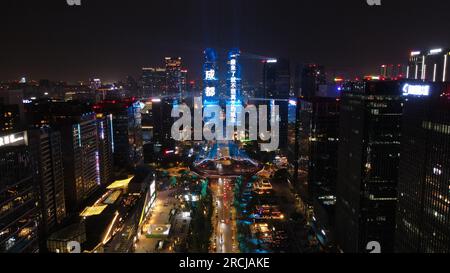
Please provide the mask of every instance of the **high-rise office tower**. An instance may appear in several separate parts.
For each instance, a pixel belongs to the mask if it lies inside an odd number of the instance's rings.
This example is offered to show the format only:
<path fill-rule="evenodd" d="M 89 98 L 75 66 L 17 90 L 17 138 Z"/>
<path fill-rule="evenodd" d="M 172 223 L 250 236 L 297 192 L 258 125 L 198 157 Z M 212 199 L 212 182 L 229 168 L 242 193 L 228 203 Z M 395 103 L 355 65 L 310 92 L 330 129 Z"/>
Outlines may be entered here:
<path fill-rule="evenodd" d="M 337 242 L 344 252 L 364 252 L 368 243 L 375 240 L 381 244 L 382 252 L 392 252 L 393 248 L 397 194 L 398 167 L 400 154 L 401 121 L 403 100 L 402 91 L 403 87 L 399 81 L 364 81 L 351 84 L 343 91 L 340 112 L 340 130 L 338 156 L 338 169 L 336 215 L 336 230 Z"/>
<path fill-rule="evenodd" d="M 123 82 L 123 86 L 125 93 L 126 96 L 129 97 L 135 97 L 142 96 L 141 92 L 140 94 L 139 91 L 139 86 L 137 81 L 131 76 L 127 76 L 125 82 Z M 122 83 L 117 84 L 120 86 Z"/>
<path fill-rule="evenodd" d="M 96 115 L 97 119 L 98 141 L 98 154 L 96 154 L 96 160 L 98 160 L 99 169 L 100 175 L 100 185 L 107 185 L 112 182 L 114 178 L 113 161 L 113 148 L 114 144 L 113 125 L 113 118 L 112 114 L 106 115 L 101 113 Z"/>
<path fill-rule="evenodd" d="M 299 140 L 298 136 L 299 126 L 300 125 L 298 121 L 299 115 L 298 107 L 299 105 L 299 100 L 295 98 L 289 99 L 288 110 L 288 142 L 287 157 L 289 162 L 289 166 L 288 170 L 292 179 L 294 186 L 297 186 L 299 153 Z"/>
<path fill-rule="evenodd" d="M 203 92 L 202 96 L 204 105 L 208 105 L 210 104 L 217 105 L 220 103 L 219 82 L 218 73 L 217 54 L 215 50 L 211 48 L 207 48 L 204 52 L 203 77 Z"/>
<path fill-rule="evenodd" d="M 293 97 L 301 97 L 302 94 L 300 93 L 302 92 L 301 85 L 301 81 L 303 70 L 303 65 L 298 63 L 294 65 L 293 77 L 294 81 L 293 82 L 292 92 Z"/>
<path fill-rule="evenodd" d="M 66 206 L 66 211 L 70 213 L 76 212 L 87 198 L 88 198 L 100 187 L 100 168 L 98 158 L 98 139 L 97 122 L 95 114 L 86 104 L 71 102 L 40 102 L 29 106 L 27 113 L 31 116 L 28 122 L 36 128 L 41 128 L 50 126 L 52 129 L 57 130 L 61 133 L 61 144 L 63 148 L 64 191 Z"/>
<path fill-rule="evenodd" d="M 450 81 L 449 68 L 450 49 L 437 48 L 437 49 L 426 50 L 418 51 L 413 51 L 410 55 L 406 74 L 408 79 L 413 79 L 436 82 L 443 82 Z"/>
<path fill-rule="evenodd" d="M 186 97 L 187 96 L 188 88 L 188 70 L 186 69 L 182 69 L 181 72 L 180 82 L 181 96 L 182 99 Z"/>
<path fill-rule="evenodd" d="M 98 158 L 98 143 L 97 126 L 95 114 L 86 112 L 79 116 L 67 116 L 58 122 L 57 128 L 61 131 L 62 139 L 62 144 L 64 148 L 64 166 L 65 188 L 65 193 L 67 210 L 71 212 L 76 212 L 86 199 L 90 197 L 100 185 L 100 170 Z"/>
<path fill-rule="evenodd" d="M 319 205 L 328 214 L 327 221 L 333 223 L 334 208 L 336 197 L 336 188 L 339 138 L 339 120 L 340 102 L 339 98 L 318 97 L 307 100 L 300 100 L 299 118 L 300 126 L 299 143 L 301 143 L 300 152 L 300 157 L 303 162 L 302 171 L 303 177 L 299 184 L 307 184 L 309 194 L 315 205 Z"/>
<path fill-rule="evenodd" d="M 134 169 L 135 167 L 143 162 L 143 146 L 141 122 L 141 109 L 140 102 L 133 99 L 125 99 L 118 101 L 104 101 L 99 103 L 94 106 L 94 110 L 97 114 L 112 115 L 112 122 L 113 132 L 112 137 L 113 145 L 114 165 L 116 170 Z"/>
<path fill-rule="evenodd" d="M 142 116 L 143 128 L 143 134 L 145 139 L 144 148 L 145 163 L 155 162 L 160 159 L 165 150 L 173 150 L 175 141 L 171 137 L 171 128 L 176 119 L 171 118 L 171 114 L 174 102 L 174 99 L 168 98 L 164 98 L 160 99 L 153 99 L 146 102 Z"/>
<path fill-rule="evenodd" d="M 176 97 L 180 97 L 181 93 L 183 92 L 182 87 L 182 58 L 180 57 L 166 57 L 165 60 L 166 75 L 167 95 Z"/>
<path fill-rule="evenodd" d="M 259 93 L 259 97 L 268 101 L 269 110 L 274 104 L 279 106 L 279 115 L 280 124 L 279 122 L 280 129 L 279 133 L 280 139 L 279 148 L 285 152 L 287 152 L 288 136 L 288 107 L 290 92 L 290 66 L 289 61 L 281 59 L 269 59 L 264 61 L 263 74 L 263 85 L 261 90 Z"/>
<path fill-rule="evenodd" d="M 289 61 L 281 59 L 268 59 L 264 61 L 263 74 L 263 86 L 262 93 L 260 93 L 260 97 L 265 98 L 285 99 L 289 99 L 290 87 L 290 66 Z"/>
<path fill-rule="evenodd" d="M 166 78 L 166 68 L 142 68 L 141 84 L 142 92 L 142 96 L 145 98 L 154 97 L 158 97 L 166 95 L 167 91 Z"/>
<path fill-rule="evenodd" d="M 156 141 L 160 143 L 163 143 L 171 140 L 171 128 L 175 120 L 174 118 L 171 118 L 171 112 L 174 105 L 174 99 L 165 98 L 160 101 L 154 101 L 152 105 L 153 131 L 154 132 L 153 136 Z"/>
<path fill-rule="evenodd" d="M 26 119 L 27 127 L 36 129 L 38 128 L 49 127 L 52 120 L 51 106 L 52 104 L 50 99 L 42 99 L 38 100 L 31 101 L 25 105 Z"/>
<path fill-rule="evenodd" d="M 303 67 L 301 74 L 300 84 L 301 90 L 301 96 L 306 99 L 310 98 L 315 97 L 320 90 L 324 86 L 326 86 L 327 82 L 326 77 L 325 70 L 323 66 L 315 64 L 308 64 Z"/>
<path fill-rule="evenodd" d="M 322 244 L 326 245 L 331 238 L 329 232 L 334 226 L 336 197 L 337 165 L 338 161 L 339 129 L 340 93 L 342 89 L 341 84 L 341 79 L 336 77 L 335 82 L 321 85 L 309 98 L 299 98 L 297 105 L 297 127 L 296 142 L 298 146 L 296 160 L 289 160 L 295 164 L 296 172 L 293 177 L 297 191 L 300 195 L 302 200 L 314 208 L 314 219 L 310 218 L 313 228 Z"/>
<path fill-rule="evenodd" d="M 28 138 L 33 156 L 36 165 L 37 173 L 36 179 L 39 185 L 39 191 L 40 197 L 39 202 L 42 214 L 40 242 L 44 243 L 49 234 L 55 230 L 58 226 L 62 224 L 66 217 L 66 211 L 64 191 L 64 176 L 62 152 L 61 139 L 61 134 L 57 131 L 49 129 L 35 129 L 28 132 Z"/>
<path fill-rule="evenodd" d="M 229 116 L 231 124 L 235 124 L 237 125 L 241 122 L 237 120 L 239 106 L 242 106 L 242 100 L 241 96 L 242 86 L 241 71 L 240 58 L 240 54 L 241 54 L 239 49 L 233 49 L 228 52 L 227 73 L 227 80 L 226 78 L 227 86 L 226 105 L 230 106 L 230 111 Z"/>
<path fill-rule="evenodd" d="M 149 99 L 141 101 L 143 102 L 143 106 L 141 112 L 141 118 L 142 118 L 141 122 L 142 132 L 143 143 L 144 147 L 147 143 L 149 143 L 153 137 L 153 112 L 152 114 L 153 108 L 153 100 L 156 101 L 160 101 L 160 99 Z M 145 151 L 144 153 L 144 159 L 145 157 Z"/>
<path fill-rule="evenodd" d="M 0 253 L 9 252 L 13 253 L 24 252 L 35 252 L 38 248 L 38 231 L 40 215 L 38 204 L 38 190 L 35 179 L 36 171 L 29 146 L 26 132 L 3 134 L 0 135 L 0 220 Z"/>
<path fill-rule="evenodd" d="M 21 119 L 20 114 L 19 105 L 7 105 L 0 102 L 0 132 L 1 134 L 5 134 L 13 132 L 19 130 L 21 126 Z"/>
<path fill-rule="evenodd" d="M 405 103 L 402 130 L 402 149 L 400 163 L 398 189 L 398 205 L 396 221 L 395 251 L 403 253 L 450 253 L 450 160 L 450 85 L 423 83 L 416 85 L 416 90 L 430 90 L 430 95 L 411 97 Z"/>
<path fill-rule="evenodd" d="M 10 131 L 23 129 L 25 123 L 24 98 L 24 91 L 21 89 L 15 89 L 13 90 L 4 90 L 0 92 L 0 114 L 4 115 L 0 119 L 4 119 L 5 123 L 0 123 L 0 128 L 3 129 L 9 128 Z"/>

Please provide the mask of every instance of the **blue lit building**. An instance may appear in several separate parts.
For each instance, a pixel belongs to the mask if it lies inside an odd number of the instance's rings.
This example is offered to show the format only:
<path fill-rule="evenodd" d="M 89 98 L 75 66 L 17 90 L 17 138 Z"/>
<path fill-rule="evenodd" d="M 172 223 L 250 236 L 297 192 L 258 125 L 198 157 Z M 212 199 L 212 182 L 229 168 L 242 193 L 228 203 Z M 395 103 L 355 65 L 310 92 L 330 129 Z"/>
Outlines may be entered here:
<path fill-rule="evenodd" d="M 220 100 L 219 93 L 218 77 L 217 54 L 215 50 L 211 48 L 207 48 L 204 52 L 205 60 L 203 67 L 203 81 L 204 85 L 203 96 L 203 105 L 218 105 Z"/>
<path fill-rule="evenodd" d="M 239 49 L 233 49 L 228 52 L 227 73 L 227 89 L 229 90 L 229 94 L 227 104 L 231 107 L 231 111 L 230 116 L 233 123 L 237 122 L 236 120 L 237 110 L 236 106 L 242 105 L 241 95 L 242 87 L 241 71 L 241 67 L 239 63 L 240 53 Z"/>

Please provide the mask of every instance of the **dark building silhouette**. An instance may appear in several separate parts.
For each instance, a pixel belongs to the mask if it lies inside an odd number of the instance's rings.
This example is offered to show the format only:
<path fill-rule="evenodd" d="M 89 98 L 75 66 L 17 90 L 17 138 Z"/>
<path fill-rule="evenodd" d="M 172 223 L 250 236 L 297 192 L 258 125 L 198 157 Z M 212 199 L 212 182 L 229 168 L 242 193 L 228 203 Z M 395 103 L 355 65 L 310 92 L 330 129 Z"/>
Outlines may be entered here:
<path fill-rule="evenodd" d="M 317 97 L 307 100 L 300 100 L 299 119 L 299 159 L 300 175 L 298 178 L 298 184 L 308 196 L 310 201 L 315 208 L 316 218 L 323 223 L 325 229 L 330 229 L 334 222 L 334 213 L 336 201 L 336 189 L 338 158 L 339 132 L 339 110 L 340 102 L 338 98 L 332 98 Z"/>
<path fill-rule="evenodd" d="M 343 91 L 340 114 L 340 129 L 338 159 L 337 199 L 336 210 L 336 234 L 338 243 L 344 252 L 364 252 L 368 243 L 375 240 L 381 244 L 382 252 L 393 252 L 395 221 L 395 213 L 397 198 L 398 167 L 400 154 L 401 121 L 403 96 L 401 82 L 393 81 L 364 81 L 351 84 Z"/>
<path fill-rule="evenodd" d="M 96 116 L 89 105 L 83 103 L 73 102 L 59 102 L 39 101 L 27 106 L 27 113 L 30 127 L 39 128 L 51 128 L 60 132 L 61 136 L 61 144 L 63 148 L 64 191 L 66 206 L 66 211 L 70 213 L 76 213 L 82 204 L 98 189 L 101 184 L 100 164 L 99 157 L 98 142 L 99 142 Z"/>
<path fill-rule="evenodd" d="M 5 134 L 13 132 L 18 130 L 22 127 L 21 122 L 21 118 L 20 114 L 19 105 L 11 105 L 3 104 L 0 100 L 0 133 Z"/>
<path fill-rule="evenodd" d="M 279 115 L 280 122 L 279 125 L 280 132 L 279 133 L 280 139 L 279 148 L 285 152 L 287 152 L 288 138 L 288 107 L 290 95 L 290 64 L 288 60 L 269 59 L 264 61 L 263 74 L 263 84 L 258 95 L 259 99 L 265 99 L 270 113 L 271 106 L 278 105 L 280 110 Z"/>
<path fill-rule="evenodd" d="M 164 152 L 168 150 L 173 150 L 175 146 L 175 140 L 172 139 L 171 134 L 171 128 L 176 119 L 172 118 L 171 115 L 172 109 L 176 100 L 169 98 L 165 98 L 161 99 L 157 99 L 147 102 L 143 116 L 143 121 L 145 128 L 150 128 L 146 134 L 146 141 L 144 146 L 145 162 L 154 162 L 160 160 L 164 157 Z"/>
<path fill-rule="evenodd" d="M 97 114 L 101 114 L 105 116 L 112 115 L 112 126 L 113 130 L 112 139 L 113 146 L 114 164 L 116 171 L 125 170 L 131 170 L 143 162 L 143 147 L 141 121 L 141 109 L 140 102 L 133 99 L 122 99 L 124 100 L 112 101 L 102 101 L 94 106 L 94 110 Z"/>
<path fill-rule="evenodd" d="M 38 205 L 39 195 L 36 180 L 36 170 L 28 142 L 28 137 L 26 132 L 6 134 L 0 134 L 0 230 L 0 252 L 5 253 L 36 252 L 38 249 L 38 230 L 40 218 L 40 213 Z"/>
<path fill-rule="evenodd" d="M 298 154 L 296 163 L 297 173 L 295 179 L 297 191 L 304 202 L 314 209 L 314 219 L 309 218 L 320 242 L 326 246 L 331 239 L 331 231 L 333 227 L 335 215 L 338 147 L 339 141 L 339 122 L 341 78 L 329 83 L 324 81 L 319 85 L 314 87 L 309 97 L 300 96 L 297 105 L 297 134 Z M 315 70 L 314 77 L 318 77 L 317 72 L 319 67 L 322 75 L 324 76 L 324 71 L 322 67 L 316 65 L 308 65 L 302 67 L 301 72 L 308 70 Z M 304 78 L 302 78 L 295 84 L 305 83 Z"/>
<path fill-rule="evenodd" d="M 325 70 L 323 66 L 315 64 L 308 64 L 303 67 L 301 74 L 300 86 L 301 88 L 301 96 L 306 99 L 312 98 L 316 96 L 322 86 L 326 86 L 327 82 L 326 77 Z"/>
<path fill-rule="evenodd" d="M 162 96 L 166 94 L 167 87 L 166 82 L 166 68 L 142 68 L 141 84 L 142 92 L 142 96 L 145 98 Z"/>
<path fill-rule="evenodd" d="M 396 223 L 395 250 L 402 253 L 450 253 L 450 196 L 449 192 L 450 168 L 450 86 L 438 84 L 433 87 L 434 94 L 427 97 L 410 98 L 405 104 L 402 131 L 402 151 L 400 163 L 398 189 L 398 205 Z M 443 90 L 445 95 L 440 96 Z"/>
<path fill-rule="evenodd" d="M 143 95 L 139 93 L 139 86 L 137 81 L 131 76 L 127 76 L 125 81 L 123 84 L 125 91 L 127 97 L 137 97 L 141 95 Z"/>
<path fill-rule="evenodd" d="M 30 145 L 37 169 L 37 174 L 36 179 L 39 185 L 39 202 L 42 216 L 40 238 L 41 247 L 45 247 L 46 238 L 57 228 L 61 226 L 67 216 L 66 211 L 64 191 L 64 175 L 61 140 L 61 134 L 57 131 L 49 129 L 36 129 L 29 131 L 28 137 Z"/>
<path fill-rule="evenodd" d="M 24 89 L 10 89 L 8 90 L 0 90 L 0 132 L 17 131 L 25 129 L 25 122 L 24 97 Z"/>

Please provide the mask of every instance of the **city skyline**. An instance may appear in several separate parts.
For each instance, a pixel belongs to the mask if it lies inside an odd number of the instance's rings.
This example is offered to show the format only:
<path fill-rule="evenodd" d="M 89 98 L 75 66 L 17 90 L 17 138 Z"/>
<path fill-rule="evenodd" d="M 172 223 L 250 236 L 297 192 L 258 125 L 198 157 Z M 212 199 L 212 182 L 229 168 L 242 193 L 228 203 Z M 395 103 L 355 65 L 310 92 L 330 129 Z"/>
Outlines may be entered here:
<path fill-rule="evenodd" d="M 230 255 L 232 267 L 258 269 L 270 267 L 274 254 L 419 253 L 450 253 L 450 40 L 447 34 L 449 4 L 430 0 L 428 4 L 353 0 L 344 3 L 315 1 L 276 2 L 266 6 L 264 1 L 174 1 L 143 3 L 77 0 L 25 4 L 20 0 L 5 3 L 6 16 L 0 18 L 0 29 L 7 39 L 0 43 L 0 231 L 0 253 L 125 253 L 168 254 L 172 267 L 227 267 L 217 261 L 217 253 Z M 246 259 L 252 254 L 259 254 L 268 264 Z M 194 258 L 197 253 L 211 259 Z"/>
<path fill-rule="evenodd" d="M 449 7 L 447 2 L 434 0 L 428 1 L 422 12 L 422 1 L 395 1 L 383 2 L 381 6 L 369 6 L 364 0 L 355 0 L 342 2 L 316 1 L 287 1 L 274 6 L 265 1 L 248 1 L 244 3 L 236 1 L 172 1 L 145 3 L 135 3 L 123 1 L 83 1 L 81 6 L 68 6 L 65 0 L 44 2 L 8 1 L 2 4 L 6 15 L 0 19 L 2 33 L 8 38 L 0 46 L 0 56 L 3 61 L 0 67 L 1 80 L 14 80 L 22 77 L 74 82 L 94 78 L 101 78 L 108 82 L 118 81 L 129 75 L 137 78 L 142 67 L 159 66 L 162 58 L 169 56 L 181 56 L 193 80 L 199 80 L 201 72 L 201 53 L 204 48 L 213 47 L 218 49 L 220 57 L 226 58 L 226 48 L 239 47 L 242 51 L 243 73 L 249 81 L 257 81 L 261 62 L 264 58 L 279 57 L 288 59 L 295 63 L 321 63 L 331 71 L 347 74 L 351 77 L 374 73 L 379 65 L 386 63 L 405 63 L 404 53 L 423 48 L 437 48 L 450 44 L 450 39 L 445 34 L 450 22 L 440 21 Z M 422 18 L 415 21 L 408 18 Z M 377 20 L 382 15 L 383 21 Z"/>

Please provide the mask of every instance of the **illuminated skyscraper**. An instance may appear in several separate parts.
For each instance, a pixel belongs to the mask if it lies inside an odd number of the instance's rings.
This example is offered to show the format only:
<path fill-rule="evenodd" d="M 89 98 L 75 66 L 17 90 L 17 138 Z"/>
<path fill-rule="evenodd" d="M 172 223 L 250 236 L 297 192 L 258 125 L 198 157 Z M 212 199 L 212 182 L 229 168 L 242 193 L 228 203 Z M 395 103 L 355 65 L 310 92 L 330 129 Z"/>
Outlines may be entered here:
<path fill-rule="evenodd" d="M 188 91 L 188 70 L 186 69 L 182 69 L 181 72 L 180 83 L 181 97 L 184 98 L 185 98 L 186 94 Z"/>
<path fill-rule="evenodd" d="M 239 62 L 241 52 L 237 49 L 232 49 L 228 54 L 228 64 L 227 62 L 228 67 L 227 82 L 229 90 L 229 96 L 230 102 L 234 102 L 238 103 L 241 102 L 242 81 L 241 76 L 241 66 Z"/>
<path fill-rule="evenodd" d="M 143 145 L 141 121 L 141 109 L 140 102 L 133 99 L 126 99 L 118 101 L 104 101 L 95 105 L 93 110 L 98 114 L 96 115 L 102 114 L 106 116 L 112 115 L 112 122 L 113 132 L 112 137 L 114 161 L 115 170 L 117 171 L 129 169 L 134 169 L 135 167 L 143 162 Z"/>
<path fill-rule="evenodd" d="M 28 138 L 35 162 L 38 175 L 35 177 L 39 185 L 40 201 L 40 206 L 42 215 L 40 239 L 41 246 L 45 245 L 46 237 L 62 224 L 66 217 L 66 211 L 64 189 L 64 176 L 62 152 L 61 137 L 61 133 L 47 128 L 43 129 L 30 130 L 28 133 Z"/>
<path fill-rule="evenodd" d="M 64 157 L 63 155 L 64 169 L 65 187 L 66 207 L 69 212 L 76 212 L 85 200 L 89 198 L 100 186 L 100 169 L 98 157 L 98 143 L 97 126 L 95 114 L 87 112 L 77 116 L 69 113 L 58 122 L 58 128 L 61 132 L 62 140 L 62 145 L 64 148 Z"/>
<path fill-rule="evenodd" d="M 407 78 L 412 79 L 423 80 L 435 82 L 445 82 L 450 81 L 449 69 L 450 55 L 450 49 L 437 48 L 432 50 L 416 51 L 411 52 L 407 69 Z"/>
<path fill-rule="evenodd" d="M 113 147 L 114 143 L 113 128 L 113 117 L 111 114 L 107 115 L 101 114 L 97 114 L 98 145 L 98 154 L 96 154 L 96 160 L 98 160 L 99 169 L 100 173 L 100 185 L 107 185 L 112 181 L 114 177 L 113 166 Z"/>
<path fill-rule="evenodd" d="M 90 197 L 100 187 L 100 171 L 98 147 L 98 137 L 97 122 L 95 114 L 90 107 L 85 104 L 74 102 L 41 102 L 29 106 L 29 113 L 34 116 L 29 122 L 37 128 L 40 128 L 49 126 L 53 129 L 58 130 L 61 134 L 61 145 L 63 150 L 64 192 L 67 212 L 74 213 L 78 210 L 84 201 Z M 44 126 L 38 127 L 38 123 Z"/>
<path fill-rule="evenodd" d="M 398 193 L 398 202 L 396 218 L 395 251 L 403 253 L 450 253 L 450 187 L 449 183 L 450 177 L 450 85 L 435 84 L 431 86 L 432 90 L 430 96 L 418 97 L 411 97 L 405 103 L 402 127 L 402 150 L 400 159 Z"/>
<path fill-rule="evenodd" d="M 230 116 L 232 125 L 237 123 L 237 116 L 238 106 L 242 106 L 241 92 L 242 90 L 241 67 L 239 62 L 240 54 L 239 49 L 231 49 L 228 54 L 228 58 L 227 67 L 228 65 L 227 74 L 227 89 L 229 90 L 227 105 L 231 106 L 230 107 Z"/>
<path fill-rule="evenodd" d="M 180 57 L 166 57 L 165 60 L 166 74 L 166 78 L 167 94 L 165 95 L 179 97 L 183 91 L 182 88 L 182 58 Z"/>
<path fill-rule="evenodd" d="M 205 58 L 203 66 L 203 83 L 204 87 L 203 98 L 203 104 L 208 105 L 212 104 L 217 105 L 219 104 L 220 96 L 219 94 L 218 75 L 217 54 L 215 50 L 211 48 L 207 48 L 204 52 L 204 58 Z"/>

